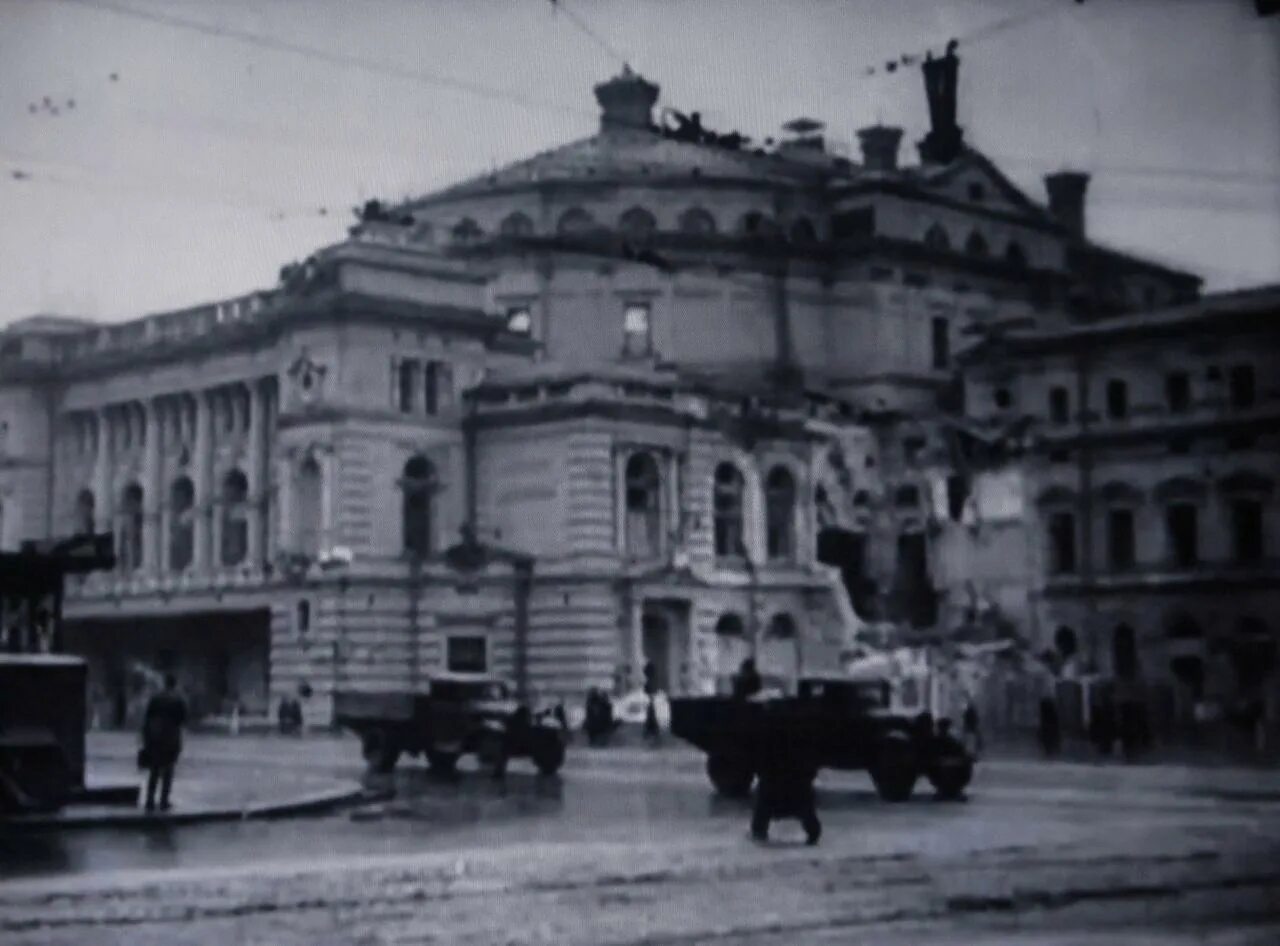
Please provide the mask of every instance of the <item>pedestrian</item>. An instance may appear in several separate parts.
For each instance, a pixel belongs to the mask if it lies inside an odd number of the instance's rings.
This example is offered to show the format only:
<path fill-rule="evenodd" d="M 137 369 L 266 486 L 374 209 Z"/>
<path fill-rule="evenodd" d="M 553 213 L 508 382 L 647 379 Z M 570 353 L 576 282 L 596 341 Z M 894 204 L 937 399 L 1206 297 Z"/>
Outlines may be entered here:
<path fill-rule="evenodd" d="M 1061 741 L 1060 722 L 1056 702 L 1053 698 L 1046 696 L 1041 699 L 1039 713 L 1039 738 L 1044 756 L 1051 758 L 1056 756 L 1060 748 Z"/>
<path fill-rule="evenodd" d="M 962 717 L 962 723 L 966 748 L 976 758 L 982 753 L 983 745 L 978 714 L 974 701 L 970 698 L 967 702 Z"/>
<path fill-rule="evenodd" d="M 186 722 L 187 710 L 185 702 L 176 689 L 176 678 L 171 673 L 164 676 L 164 689 L 149 699 L 145 710 L 142 731 L 142 748 L 138 760 L 148 771 L 146 811 L 155 811 L 157 787 L 160 792 L 159 804 L 160 810 L 168 810 L 175 766 L 182 749 L 182 729 Z"/>
<path fill-rule="evenodd" d="M 645 664 L 643 669 L 644 683 L 644 691 L 647 697 L 646 713 L 643 732 L 646 739 L 655 745 L 660 741 L 660 735 L 656 712 L 656 697 L 657 693 L 656 672 L 654 665 L 651 661 Z"/>
<path fill-rule="evenodd" d="M 778 732 L 765 738 L 760 747 L 756 762 L 758 781 L 750 828 L 752 838 L 759 842 L 767 842 L 771 821 L 782 818 L 797 818 L 805 831 L 807 844 L 813 846 L 819 842 L 822 828 L 816 809 L 816 797 L 813 785 L 818 770 L 813 753 L 805 743 Z"/>

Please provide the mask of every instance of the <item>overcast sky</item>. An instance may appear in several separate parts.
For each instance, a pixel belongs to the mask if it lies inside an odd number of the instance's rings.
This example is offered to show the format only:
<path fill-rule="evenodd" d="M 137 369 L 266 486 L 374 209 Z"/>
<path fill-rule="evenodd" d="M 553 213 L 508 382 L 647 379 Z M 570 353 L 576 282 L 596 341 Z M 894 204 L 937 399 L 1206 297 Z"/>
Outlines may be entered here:
<path fill-rule="evenodd" d="M 928 118 L 918 69 L 865 76 L 866 67 L 962 38 L 960 112 L 968 140 L 994 158 L 1035 200 L 1043 199 L 1042 174 L 1066 166 L 1092 171 L 1088 226 L 1097 240 L 1195 270 L 1215 289 L 1280 280 L 1280 18 L 1258 20 L 1251 0 L 861 0 L 563 0 L 600 41 L 544 0 L 0 0 L 0 323 L 41 311 L 118 320 L 271 286 L 281 265 L 344 236 L 354 204 L 368 197 L 401 198 L 590 133 L 598 126 L 591 85 L 619 71 L 611 46 L 662 88 L 661 104 L 702 112 L 706 124 L 763 138 L 802 113 L 828 122 L 830 137 L 851 147 L 856 129 L 878 119 L 906 127 L 910 160 Z M 140 19 L 109 8 L 127 7 L 268 38 L 263 45 Z M 397 72 L 435 75 L 510 93 L 507 97 L 475 95 Z M 271 42 L 313 47 L 324 54 L 305 56 L 271 47 Z"/>

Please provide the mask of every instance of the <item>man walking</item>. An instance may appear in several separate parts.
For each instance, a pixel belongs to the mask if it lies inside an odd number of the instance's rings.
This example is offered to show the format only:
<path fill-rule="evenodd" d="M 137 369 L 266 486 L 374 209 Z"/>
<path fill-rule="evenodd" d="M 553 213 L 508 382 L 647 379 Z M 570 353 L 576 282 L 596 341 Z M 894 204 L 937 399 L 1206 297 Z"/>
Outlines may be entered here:
<path fill-rule="evenodd" d="M 751 835 L 757 842 L 767 841 L 771 821 L 780 818 L 796 818 L 802 825 L 809 845 L 817 845 L 823 830 L 816 811 L 816 798 L 813 784 L 817 775 L 818 767 L 804 739 L 789 738 L 775 720 L 772 725 L 766 724 L 766 736 L 759 748 L 756 759 L 758 782 L 751 824 Z"/>
<path fill-rule="evenodd" d="M 164 676 L 164 690 L 150 698 L 145 711 L 142 732 L 143 745 L 140 760 L 148 772 L 146 799 L 146 811 L 155 811 L 157 786 L 160 791 L 159 808 L 168 811 L 175 766 L 182 749 L 182 729 L 186 721 L 187 711 L 185 702 L 177 692 L 175 678 L 171 673 Z"/>

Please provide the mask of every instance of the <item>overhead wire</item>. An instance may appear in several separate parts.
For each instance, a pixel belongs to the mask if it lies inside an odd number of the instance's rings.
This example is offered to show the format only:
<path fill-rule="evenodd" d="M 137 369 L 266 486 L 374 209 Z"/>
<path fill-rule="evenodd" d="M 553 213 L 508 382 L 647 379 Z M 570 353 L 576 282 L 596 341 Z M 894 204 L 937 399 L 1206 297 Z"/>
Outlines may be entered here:
<path fill-rule="evenodd" d="M 595 30 L 578 14 L 572 8 L 565 0 L 548 0 L 553 12 L 563 14 L 577 29 L 597 46 L 624 66 L 629 66 L 629 61 L 627 57 L 605 39 Z"/>
<path fill-rule="evenodd" d="M 409 68 L 237 28 L 210 23 L 164 12 L 144 10 L 110 0 L 55 0 L 62 3 L 114 14 L 242 43 L 257 47 L 295 55 L 368 73 L 431 86 L 523 107 L 579 116 L 590 114 L 585 110 L 541 99 L 506 89 L 489 86 L 441 73 Z"/>

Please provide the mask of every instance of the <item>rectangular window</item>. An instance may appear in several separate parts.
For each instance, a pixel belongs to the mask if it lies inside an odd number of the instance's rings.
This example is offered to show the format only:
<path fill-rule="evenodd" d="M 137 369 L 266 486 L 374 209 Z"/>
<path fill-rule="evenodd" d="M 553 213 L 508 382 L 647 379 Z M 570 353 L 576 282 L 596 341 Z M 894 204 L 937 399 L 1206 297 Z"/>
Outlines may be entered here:
<path fill-rule="evenodd" d="M 624 310 L 624 354 L 631 356 L 646 356 L 652 352 L 652 345 L 650 307 L 648 303 L 628 303 Z"/>
<path fill-rule="evenodd" d="M 1074 573 L 1076 569 L 1076 551 L 1075 518 L 1073 514 L 1066 512 L 1057 512 L 1049 516 L 1050 564 L 1051 574 L 1067 574 Z"/>
<path fill-rule="evenodd" d="M 832 222 L 832 234 L 834 239 L 839 240 L 870 236 L 874 234 L 876 228 L 875 207 L 861 207 L 836 215 Z"/>
<path fill-rule="evenodd" d="M 1190 383 L 1190 375 L 1185 372 L 1174 372 L 1167 375 L 1165 380 L 1166 398 L 1168 408 L 1171 413 L 1179 414 L 1188 412 L 1191 404 Z"/>
<path fill-rule="evenodd" d="M 1186 568 L 1195 565 L 1198 560 L 1198 524 L 1196 506 L 1190 503 L 1174 503 L 1167 507 L 1166 516 L 1167 534 L 1171 561 L 1175 567 Z"/>
<path fill-rule="evenodd" d="M 1123 380 L 1113 379 L 1107 383 L 1106 394 L 1107 415 L 1110 419 L 1117 420 L 1123 419 L 1127 416 L 1128 408 L 1127 385 Z"/>
<path fill-rule="evenodd" d="M 1107 522 L 1108 532 L 1108 552 L 1109 564 L 1112 571 L 1124 571 L 1132 568 L 1135 563 L 1135 535 L 1133 511 L 1126 509 L 1113 509 L 1108 512 Z"/>
<path fill-rule="evenodd" d="M 1049 411 L 1051 424 L 1064 425 L 1069 422 L 1070 402 L 1068 389 L 1061 386 L 1055 386 L 1050 389 L 1049 396 Z"/>
<path fill-rule="evenodd" d="M 1261 502 L 1254 500 L 1236 500 L 1231 504 L 1233 549 L 1234 560 L 1241 563 L 1258 563 L 1264 556 L 1263 506 Z"/>
<path fill-rule="evenodd" d="M 452 673 L 488 673 L 487 639 L 483 636 L 477 635 L 458 635 L 446 637 L 446 670 Z"/>
<path fill-rule="evenodd" d="M 434 416 L 438 412 L 439 404 L 439 364 L 434 361 L 428 361 L 424 369 L 424 406 L 426 414 Z"/>
<path fill-rule="evenodd" d="M 931 364 L 934 369 L 944 369 L 948 367 L 950 361 L 949 342 L 949 323 L 946 318 L 936 317 L 931 320 Z"/>
<path fill-rule="evenodd" d="M 418 364 L 415 360 L 407 359 L 400 362 L 398 368 L 398 390 L 397 397 L 398 409 L 402 412 L 412 412 L 416 393 L 416 381 Z"/>
<path fill-rule="evenodd" d="M 1229 395 L 1231 407 L 1235 409 L 1246 409 L 1251 407 L 1255 404 L 1256 396 L 1254 372 L 1251 365 L 1236 365 L 1231 368 L 1229 376 Z"/>

